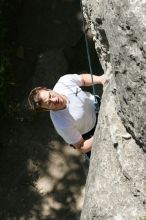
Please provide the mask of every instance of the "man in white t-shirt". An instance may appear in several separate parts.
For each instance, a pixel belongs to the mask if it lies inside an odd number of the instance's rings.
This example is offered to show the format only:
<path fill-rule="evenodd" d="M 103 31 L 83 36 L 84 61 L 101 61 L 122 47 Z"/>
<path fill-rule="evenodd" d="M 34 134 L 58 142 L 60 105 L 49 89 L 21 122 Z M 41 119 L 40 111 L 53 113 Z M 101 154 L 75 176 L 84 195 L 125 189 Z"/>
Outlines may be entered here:
<path fill-rule="evenodd" d="M 91 93 L 83 91 L 81 88 L 83 86 L 92 86 L 92 79 L 90 74 L 68 74 L 61 77 L 56 84 L 52 90 L 48 89 L 45 87 L 39 87 L 35 88 L 30 92 L 28 100 L 30 105 L 31 109 L 38 111 L 50 111 L 50 116 L 56 130 L 59 135 L 71 146 L 72 146 L 79 151 L 83 153 L 86 153 L 91 151 L 92 144 L 93 140 L 93 136 L 88 138 L 83 138 L 89 133 L 94 130 L 96 123 L 96 114 L 94 102 L 94 97 Z M 93 75 L 93 80 L 94 84 L 103 84 L 107 81 L 105 73 L 101 76 Z"/>

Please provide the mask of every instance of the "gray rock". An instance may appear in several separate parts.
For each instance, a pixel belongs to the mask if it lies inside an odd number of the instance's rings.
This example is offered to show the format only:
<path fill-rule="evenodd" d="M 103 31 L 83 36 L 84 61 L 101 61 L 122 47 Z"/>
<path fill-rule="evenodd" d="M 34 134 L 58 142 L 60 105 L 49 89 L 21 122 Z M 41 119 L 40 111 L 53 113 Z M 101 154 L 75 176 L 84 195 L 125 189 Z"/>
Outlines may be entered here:
<path fill-rule="evenodd" d="M 119 0 L 115 1 L 111 0 L 106 1 L 96 0 L 83 0 L 83 5 L 84 15 L 92 31 L 96 50 L 103 68 L 105 70 L 109 61 L 112 65 L 112 76 L 108 85 L 105 85 L 103 94 L 98 123 L 95 133 L 95 138 L 90 163 L 89 172 L 87 180 L 84 206 L 82 211 L 81 220 L 136 220 L 143 219 L 146 215 L 146 173 L 145 169 L 146 165 L 146 136 L 145 132 L 146 124 L 146 100 L 145 98 L 146 88 L 145 84 L 146 80 L 146 65 L 145 61 L 146 55 L 146 37 L 145 33 L 146 27 L 146 0 L 141 1 Z"/>
<path fill-rule="evenodd" d="M 90 0 L 88 1 L 83 1 L 84 5 L 84 10 L 85 16 L 91 24 L 91 28 L 94 36 L 95 44 L 96 49 L 100 59 L 102 65 L 105 70 L 106 68 L 106 62 L 112 62 L 113 72 L 115 77 L 117 88 L 117 95 L 120 101 L 118 111 L 127 129 L 133 136 L 138 143 L 146 150 L 146 137 L 145 133 L 146 125 L 146 101 L 145 97 L 146 87 L 145 85 L 146 81 L 146 65 L 145 61 L 146 55 L 146 37 L 145 33 L 146 29 L 146 16 L 145 12 L 146 2 L 145 0 L 141 1 L 106 1 L 99 1 Z"/>

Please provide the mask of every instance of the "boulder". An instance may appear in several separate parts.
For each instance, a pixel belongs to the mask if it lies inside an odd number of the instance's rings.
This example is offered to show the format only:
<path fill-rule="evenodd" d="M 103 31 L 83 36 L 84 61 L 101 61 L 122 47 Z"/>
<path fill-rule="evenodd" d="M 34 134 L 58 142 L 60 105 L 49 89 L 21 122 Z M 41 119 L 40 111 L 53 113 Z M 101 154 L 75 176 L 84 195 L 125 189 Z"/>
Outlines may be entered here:
<path fill-rule="evenodd" d="M 85 199 L 81 217 L 81 220 L 87 220 L 91 219 L 98 220 L 132 220 L 145 219 L 146 213 L 146 173 L 145 169 L 146 165 L 146 135 L 145 131 L 146 125 L 146 101 L 145 97 L 146 89 L 146 37 L 145 33 L 146 29 L 146 15 L 145 11 L 146 5 L 146 0 L 137 0 L 133 1 L 129 0 L 109 0 L 105 1 L 97 0 L 83 0 L 83 10 L 84 16 L 88 25 L 91 29 L 95 43 L 95 47 L 102 66 L 105 71 L 110 63 L 112 67 L 112 71 L 109 83 L 104 86 L 101 106 L 99 114 L 98 122 L 95 133 L 94 143 L 92 151 L 89 170 L 86 187 Z"/>

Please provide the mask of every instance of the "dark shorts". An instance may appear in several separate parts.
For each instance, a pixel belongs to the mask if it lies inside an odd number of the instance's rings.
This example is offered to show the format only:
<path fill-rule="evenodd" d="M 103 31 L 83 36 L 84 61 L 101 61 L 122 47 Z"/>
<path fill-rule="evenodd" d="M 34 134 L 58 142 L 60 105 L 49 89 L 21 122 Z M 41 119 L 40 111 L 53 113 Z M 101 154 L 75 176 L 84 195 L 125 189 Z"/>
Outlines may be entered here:
<path fill-rule="evenodd" d="M 93 130 L 91 130 L 85 134 L 82 135 L 83 139 L 86 140 L 92 137 L 94 134 L 97 123 L 98 118 L 98 114 L 101 102 L 100 97 L 98 96 L 96 96 L 97 102 L 97 107 L 96 122 L 94 128 L 91 129 Z M 91 152 L 91 151 L 87 153 L 86 154 L 89 159 L 90 158 Z"/>
<path fill-rule="evenodd" d="M 94 127 L 95 128 L 91 128 L 93 129 L 91 130 L 85 134 L 82 135 L 83 139 L 86 140 L 91 138 L 94 134 L 97 122 L 96 123 Z M 86 153 L 87 157 L 90 158 L 91 152 L 87 152 L 89 153 Z"/>

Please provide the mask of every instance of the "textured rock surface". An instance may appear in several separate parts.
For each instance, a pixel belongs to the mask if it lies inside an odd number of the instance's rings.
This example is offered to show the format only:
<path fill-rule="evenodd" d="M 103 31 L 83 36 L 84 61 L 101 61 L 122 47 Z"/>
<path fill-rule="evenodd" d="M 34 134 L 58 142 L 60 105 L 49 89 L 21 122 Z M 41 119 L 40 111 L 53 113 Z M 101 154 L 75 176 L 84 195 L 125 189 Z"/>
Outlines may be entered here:
<path fill-rule="evenodd" d="M 121 1 L 108 0 L 106 1 L 96 0 L 83 1 L 84 15 L 88 24 L 91 27 L 94 38 L 96 50 L 99 56 L 103 68 L 106 69 L 107 63 L 110 62 L 113 68 L 111 80 L 109 84 L 105 86 L 103 96 L 98 125 L 97 125 L 89 172 L 86 188 L 86 195 L 81 220 L 97 219 L 100 220 L 108 219 L 121 220 L 136 220 L 146 216 L 146 191 L 146 173 L 145 169 L 146 165 L 146 135 L 145 131 L 146 127 L 146 101 L 145 97 L 146 89 L 146 65 L 145 61 L 146 55 L 146 15 L 145 11 L 146 7 L 146 0 L 140 1 L 136 1 L 125 0 Z"/>

